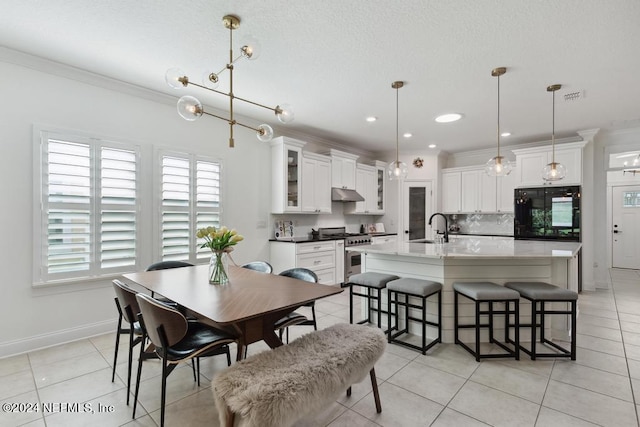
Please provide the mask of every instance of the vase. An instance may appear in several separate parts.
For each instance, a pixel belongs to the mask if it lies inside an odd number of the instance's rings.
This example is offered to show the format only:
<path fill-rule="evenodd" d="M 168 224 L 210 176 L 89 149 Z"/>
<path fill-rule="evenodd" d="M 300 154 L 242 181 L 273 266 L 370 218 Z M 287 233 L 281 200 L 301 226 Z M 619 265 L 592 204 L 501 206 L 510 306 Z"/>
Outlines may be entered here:
<path fill-rule="evenodd" d="M 227 272 L 228 268 L 228 256 L 226 252 L 222 251 L 214 251 L 209 264 L 209 284 L 226 284 L 229 280 Z"/>

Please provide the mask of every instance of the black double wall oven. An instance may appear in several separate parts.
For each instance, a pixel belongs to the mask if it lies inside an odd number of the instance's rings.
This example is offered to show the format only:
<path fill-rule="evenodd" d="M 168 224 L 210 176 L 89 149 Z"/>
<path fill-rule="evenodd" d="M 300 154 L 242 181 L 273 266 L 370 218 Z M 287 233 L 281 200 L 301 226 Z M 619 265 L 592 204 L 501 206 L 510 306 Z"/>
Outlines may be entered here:
<path fill-rule="evenodd" d="M 581 241 L 581 191 L 580 186 L 550 186 L 535 188 L 521 188 L 515 189 L 514 208 L 514 238 L 522 240 L 534 240 Z"/>

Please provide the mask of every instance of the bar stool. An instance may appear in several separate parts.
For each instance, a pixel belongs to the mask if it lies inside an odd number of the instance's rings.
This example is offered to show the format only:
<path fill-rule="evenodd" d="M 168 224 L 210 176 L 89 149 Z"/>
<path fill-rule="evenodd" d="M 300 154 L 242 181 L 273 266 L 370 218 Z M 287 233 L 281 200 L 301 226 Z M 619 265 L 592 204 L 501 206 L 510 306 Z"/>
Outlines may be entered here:
<path fill-rule="evenodd" d="M 576 360 L 576 341 L 577 307 L 578 293 L 570 290 L 561 288 L 544 282 L 508 282 L 504 286 L 518 292 L 521 297 L 531 302 L 531 324 L 520 324 L 519 327 L 531 327 L 531 350 L 528 350 L 520 345 L 520 349 L 530 356 L 532 361 L 539 357 L 569 357 L 573 360 Z M 551 341 L 545 337 L 545 315 L 569 315 L 571 318 L 571 341 L 569 350 Z M 537 328 L 540 328 L 540 337 L 539 342 L 552 347 L 559 352 L 555 352 L 541 353 L 536 350 L 537 340 Z M 545 303 L 552 303 L 559 302 L 570 303 L 570 309 L 566 310 L 561 310 L 545 309 Z"/>
<path fill-rule="evenodd" d="M 350 292 L 350 323 L 353 324 L 353 296 L 363 297 L 367 299 L 367 311 L 368 315 L 366 319 L 356 322 L 360 324 L 371 322 L 373 308 L 372 303 L 376 300 L 377 324 L 378 328 L 381 328 L 381 292 L 386 286 L 388 282 L 398 279 L 398 276 L 388 274 L 371 272 L 357 274 L 350 277 L 349 282 L 345 285 L 349 286 Z M 354 284 L 367 289 L 367 293 L 354 292 L 353 288 Z"/>
<path fill-rule="evenodd" d="M 432 347 L 441 341 L 441 322 L 442 318 L 441 305 L 441 296 L 442 284 L 434 281 L 410 278 L 401 278 L 387 282 L 388 304 L 388 342 L 397 344 L 421 351 L 423 355 Z M 422 345 L 420 346 L 398 339 L 399 336 L 409 333 L 409 320 L 421 323 L 422 333 Z M 437 295 L 438 313 L 438 322 L 428 321 L 426 317 L 427 305 L 427 299 L 433 295 Z M 438 330 L 437 338 L 433 339 L 428 345 L 426 342 L 426 325 L 435 326 Z M 403 330 L 399 329 L 399 306 L 405 307 L 405 321 Z M 421 318 L 414 317 L 410 315 L 410 308 L 421 309 Z M 421 300 L 421 305 L 408 302 L 410 297 L 414 297 Z M 392 316 L 396 325 L 392 327 Z M 401 300 L 401 296 L 404 296 L 404 300 Z M 399 331 L 393 334 L 393 330 Z"/>
<path fill-rule="evenodd" d="M 486 358 L 514 357 L 519 361 L 519 304 L 520 294 L 515 290 L 506 288 L 491 282 L 454 282 L 453 286 L 454 294 L 454 325 L 455 343 L 460 345 L 475 357 L 476 361 Z M 459 294 L 473 301 L 475 306 L 475 324 L 460 325 L 458 319 L 459 306 L 458 301 Z M 489 342 L 498 345 L 507 353 L 487 354 L 480 354 L 480 330 L 484 327 L 488 328 L 489 334 Z M 503 343 L 494 338 L 494 315 L 505 315 L 505 338 Z M 473 328 L 475 332 L 475 351 L 459 340 L 459 329 Z M 515 326 L 515 340 L 509 340 L 509 326 Z M 506 307 L 502 310 L 494 309 L 494 303 L 504 303 Z M 480 315 L 488 315 L 488 323 L 480 324 Z M 481 310 L 481 303 L 488 303 L 488 310 Z M 512 313 L 516 317 L 512 325 L 508 319 Z M 514 349 L 509 348 L 506 343 L 514 344 Z M 512 302 L 515 308 L 509 308 Z"/>

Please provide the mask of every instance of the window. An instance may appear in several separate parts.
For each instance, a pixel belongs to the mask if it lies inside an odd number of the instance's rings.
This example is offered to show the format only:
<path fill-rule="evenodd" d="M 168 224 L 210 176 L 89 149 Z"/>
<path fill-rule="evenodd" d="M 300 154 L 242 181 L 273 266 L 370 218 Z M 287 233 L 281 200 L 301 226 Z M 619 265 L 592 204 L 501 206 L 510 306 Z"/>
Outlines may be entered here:
<path fill-rule="evenodd" d="M 209 226 L 220 226 L 221 204 L 221 164 L 217 161 L 192 155 L 172 153 L 161 153 L 160 158 L 161 168 L 161 199 L 160 203 L 161 217 L 160 225 L 161 233 L 161 260 L 180 260 L 194 263 L 200 260 L 208 259 L 211 255 L 210 250 L 206 249 L 200 249 L 195 235 L 198 228 Z"/>
<path fill-rule="evenodd" d="M 137 270 L 137 255 L 140 249 L 137 245 L 139 217 L 138 204 L 139 148 L 93 138 L 47 131 L 39 131 L 40 175 L 36 182 L 36 191 L 41 203 L 34 208 L 37 212 L 34 217 L 38 223 L 34 230 L 36 246 L 34 253 L 34 283 L 40 283 L 77 278 L 85 278 Z"/>
<path fill-rule="evenodd" d="M 640 207 L 640 192 L 630 191 L 625 191 L 623 194 L 623 207 L 625 208 L 636 207 Z"/>

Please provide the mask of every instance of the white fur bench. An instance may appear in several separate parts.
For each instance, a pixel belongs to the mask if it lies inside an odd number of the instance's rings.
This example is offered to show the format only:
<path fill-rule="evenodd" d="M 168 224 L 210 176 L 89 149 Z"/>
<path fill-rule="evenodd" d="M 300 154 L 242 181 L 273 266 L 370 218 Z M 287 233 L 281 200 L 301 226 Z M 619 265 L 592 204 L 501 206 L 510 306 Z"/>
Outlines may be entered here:
<path fill-rule="evenodd" d="M 380 329 L 359 325 L 337 324 L 328 328 L 307 334 L 286 345 L 254 355 L 229 367 L 214 378 L 212 388 L 216 405 L 220 415 L 221 426 L 232 427 L 236 417 L 240 426 L 280 427 L 289 426 L 301 418 L 323 408 L 345 391 L 350 395 L 350 386 L 361 381 L 370 374 L 377 412 L 381 412 L 381 408 L 374 368 L 375 363 L 383 353 L 386 345 L 386 337 Z"/>

